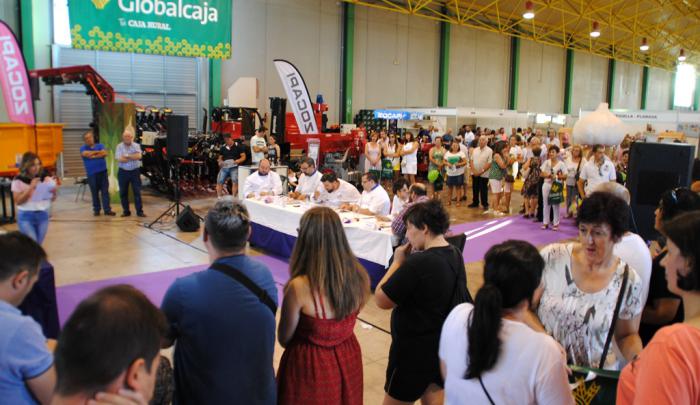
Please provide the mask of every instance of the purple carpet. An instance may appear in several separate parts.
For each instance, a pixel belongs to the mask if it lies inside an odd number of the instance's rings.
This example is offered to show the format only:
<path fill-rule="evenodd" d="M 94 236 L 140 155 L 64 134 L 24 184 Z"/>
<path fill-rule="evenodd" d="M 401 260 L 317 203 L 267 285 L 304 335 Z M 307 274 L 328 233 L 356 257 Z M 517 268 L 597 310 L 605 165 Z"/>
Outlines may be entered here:
<path fill-rule="evenodd" d="M 206 264 L 144 274 L 140 274 L 61 286 L 56 289 L 57 303 L 61 327 L 80 302 L 99 289 L 112 285 L 121 284 L 129 284 L 141 290 L 155 305 L 159 306 L 169 286 L 177 279 L 207 268 Z M 288 265 L 284 260 L 270 256 L 252 256 L 253 260 L 257 260 L 268 266 L 278 287 L 278 299 L 281 304 L 282 288 L 289 278 Z"/>
<path fill-rule="evenodd" d="M 518 215 L 456 225 L 449 228 L 454 233 L 466 233 L 467 239 L 463 255 L 466 263 L 481 261 L 490 247 L 510 239 L 525 240 L 536 246 L 541 246 L 577 236 L 578 232 L 572 219 L 562 219 L 558 231 L 546 230 L 541 229 L 541 223 L 537 223 Z"/>
<path fill-rule="evenodd" d="M 534 245 L 539 246 L 575 237 L 577 232 L 572 220 L 563 220 L 558 232 L 540 230 L 541 223 L 536 223 L 518 216 L 513 216 L 456 225 L 450 228 L 453 233 L 467 233 L 467 240 L 463 256 L 466 263 L 481 261 L 489 248 L 495 244 L 511 239 L 519 239 L 528 241 Z M 58 287 L 56 292 L 60 324 L 63 324 L 80 302 L 94 292 L 107 286 L 118 284 L 130 284 L 142 291 L 159 307 L 167 289 L 176 279 L 206 268 L 206 264 L 181 268 L 150 273 L 119 277 Z M 282 298 L 282 288 L 289 279 L 288 263 L 284 259 L 268 255 L 252 256 L 252 258 L 265 264 L 270 270 L 275 281 L 278 285 L 278 298 L 280 303 Z"/>

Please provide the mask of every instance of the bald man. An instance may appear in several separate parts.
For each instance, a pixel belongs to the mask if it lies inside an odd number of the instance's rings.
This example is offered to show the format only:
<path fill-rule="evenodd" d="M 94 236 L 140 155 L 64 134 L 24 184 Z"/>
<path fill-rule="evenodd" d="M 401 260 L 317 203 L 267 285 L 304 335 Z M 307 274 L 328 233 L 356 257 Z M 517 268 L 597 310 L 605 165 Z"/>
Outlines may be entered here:
<path fill-rule="evenodd" d="M 142 217 L 146 216 L 143 211 L 141 195 L 141 185 L 140 172 L 142 153 L 139 143 L 134 142 L 134 129 L 130 126 L 124 130 L 122 137 L 123 142 L 117 145 L 115 156 L 118 162 L 118 179 L 120 198 L 123 211 L 121 217 L 127 217 L 131 215 L 128 197 L 128 188 L 130 184 L 134 195 L 134 200 L 137 216 Z"/>
<path fill-rule="evenodd" d="M 282 184 L 280 176 L 275 172 L 270 170 L 271 166 L 269 159 L 263 159 L 259 162 L 259 166 L 257 171 L 246 178 L 244 189 L 244 194 L 246 198 L 280 195 L 282 194 Z"/>

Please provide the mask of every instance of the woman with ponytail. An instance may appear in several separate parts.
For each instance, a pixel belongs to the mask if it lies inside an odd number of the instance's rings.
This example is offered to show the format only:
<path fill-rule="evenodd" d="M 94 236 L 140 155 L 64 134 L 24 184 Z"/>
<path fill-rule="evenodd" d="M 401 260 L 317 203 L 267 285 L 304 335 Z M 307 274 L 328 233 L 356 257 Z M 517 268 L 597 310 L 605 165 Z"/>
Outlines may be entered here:
<path fill-rule="evenodd" d="M 479 403 L 484 404 L 574 404 L 568 383 L 565 358 L 558 345 L 550 336 L 535 331 L 526 325 L 528 311 L 535 296 L 542 294 L 541 281 L 544 262 L 536 248 L 527 242 L 510 240 L 490 248 L 485 257 L 484 274 L 485 283 L 477 294 L 473 305 L 466 303 L 455 307 L 446 320 L 442 330 L 439 353 L 441 370 L 445 383 L 445 404 Z"/>

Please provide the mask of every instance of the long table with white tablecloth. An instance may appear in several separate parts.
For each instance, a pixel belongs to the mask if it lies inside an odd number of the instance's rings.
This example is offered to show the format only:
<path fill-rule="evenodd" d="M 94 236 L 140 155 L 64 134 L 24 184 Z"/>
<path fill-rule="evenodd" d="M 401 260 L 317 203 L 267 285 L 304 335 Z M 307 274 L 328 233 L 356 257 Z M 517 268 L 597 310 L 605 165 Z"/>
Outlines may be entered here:
<path fill-rule="evenodd" d="M 267 198 L 261 199 L 248 199 L 244 200 L 253 224 L 253 229 L 250 241 L 252 245 L 286 258 L 290 256 L 296 239 L 300 220 L 305 211 L 314 206 L 310 203 L 291 201 L 284 197 Z M 383 275 L 393 253 L 392 244 L 392 236 L 389 224 L 378 222 L 374 217 L 348 212 L 339 212 L 351 249 L 368 271 L 373 287 L 378 283 Z"/>

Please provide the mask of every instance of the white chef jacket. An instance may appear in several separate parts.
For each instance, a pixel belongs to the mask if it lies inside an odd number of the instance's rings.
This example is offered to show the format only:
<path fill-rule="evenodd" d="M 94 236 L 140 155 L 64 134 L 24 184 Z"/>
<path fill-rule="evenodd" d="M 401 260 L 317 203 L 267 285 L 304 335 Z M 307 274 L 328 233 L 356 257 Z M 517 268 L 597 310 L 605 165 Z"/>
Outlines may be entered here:
<path fill-rule="evenodd" d="M 248 176 L 246 179 L 244 187 L 244 196 L 247 196 L 252 193 L 256 195 L 263 192 L 267 193 L 272 192 L 276 195 L 282 195 L 282 183 L 279 174 L 271 170 L 266 176 L 261 176 L 258 171 Z"/>

